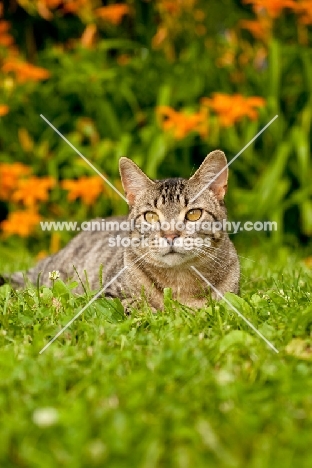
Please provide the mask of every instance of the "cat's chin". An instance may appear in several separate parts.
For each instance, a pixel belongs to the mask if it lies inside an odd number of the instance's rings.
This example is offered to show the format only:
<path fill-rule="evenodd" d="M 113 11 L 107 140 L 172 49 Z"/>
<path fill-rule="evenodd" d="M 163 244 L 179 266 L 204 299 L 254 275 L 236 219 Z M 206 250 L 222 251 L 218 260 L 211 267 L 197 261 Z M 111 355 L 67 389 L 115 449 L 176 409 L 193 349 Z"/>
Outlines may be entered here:
<path fill-rule="evenodd" d="M 190 260 L 189 256 L 179 252 L 169 252 L 164 255 L 160 255 L 157 260 L 161 267 L 175 267 L 180 266 L 189 262 Z"/>

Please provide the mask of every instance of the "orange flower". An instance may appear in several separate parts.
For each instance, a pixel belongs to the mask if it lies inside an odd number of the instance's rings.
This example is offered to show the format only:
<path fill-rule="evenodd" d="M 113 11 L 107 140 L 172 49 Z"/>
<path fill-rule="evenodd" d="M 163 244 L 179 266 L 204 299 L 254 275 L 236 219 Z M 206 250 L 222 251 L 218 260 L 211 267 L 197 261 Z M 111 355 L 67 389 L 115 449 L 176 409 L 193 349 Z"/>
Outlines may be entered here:
<path fill-rule="evenodd" d="M 206 32 L 206 27 L 202 24 L 193 24 L 197 21 L 203 21 L 205 17 L 205 13 L 202 10 L 194 9 L 198 0 L 157 0 L 154 3 L 159 16 L 158 25 L 156 33 L 152 39 L 152 46 L 154 49 L 163 48 L 164 53 L 170 61 L 174 60 L 176 51 L 175 40 L 180 40 L 180 36 L 185 34 L 186 21 L 193 25 L 191 27 L 197 35 L 204 35 Z"/>
<path fill-rule="evenodd" d="M 68 200 L 71 201 L 81 198 L 86 205 L 92 205 L 103 191 L 103 182 L 101 178 L 97 176 L 89 177 L 84 176 L 77 180 L 71 180 L 69 179 L 62 181 L 61 185 L 64 189 L 69 191 L 68 196 Z"/>
<path fill-rule="evenodd" d="M 180 13 L 181 9 L 181 5 L 176 1 L 172 1 L 168 0 L 166 1 L 162 1 L 159 6 L 165 11 L 170 14 L 173 15 Z"/>
<path fill-rule="evenodd" d="M 10 28 L 10 23 L 7 21 L 1 20 L 0 23 L 0 45 L 5 47 L 9 47 L 13 45 L 14 43 L 14 39 L 8 32 Z"/>
<path fill-rule="evenodd" d="M 312 0 L 303 0 L 299 1 L 294 8 L 294 10 L 299 16 L 299 22 L 303 24 L 308 24 L 306 25 L 312 24 Z"/>
<path fill-rule="evenodd" d="M 59 7 L 62 2 L 62 0 L 38 0 L 37 2 L 36 9 L 40 16 L 47 20 L 51 20 L 53 18 L 53 14 L 51 13 L 50 9 L 54 9 L 58 7 Z"/>
<path fill-rule="evenodd" d="M 152 47 L 155 49 L 159 48 L 167 38 L 168 36 L 168 30 L 166 26 L 159 26 L 156 33 L 152 39 Z"/>
<path fill-rule="evenodd" d="M 50 9 L 52 9 L 57 8 L 62 2 L 63 4 L 63 0 L 40 0 L 36 3 L 41 4 Z"/>
<path fill-rule="evenodd" d="M 9 199 L 12 192 L 16 187 L 19 179 L 23 176 L 27 175 L 31 172 L 30 168 L 20 163 L 16 163 L 12 164 L 2 163 L 4 164 L 0 164 L 0 199 L 7 200 Z"/>
<path fill-rule="evenodd" d="M 254 12 L 258 14 L 264 11 L 266 11 L 268 15 L 273 18 L 277 18 L 281 13 L 283 9 L 288 8 L 292 8 L 290 9 L 296 8 L 296 2 L 293 0 L 243 0 L 243 3 L 252 4 Z"/>
<path fill-rule="evenodd" d="M 97 26 L 94 24 L 88 24 L 85 29 L 80 39 L 80 42 L 83 47 L 88 48 L 92 48 L 93 44 L 94 46 L 97 30 Z"/>
<path fill-rule="evenodd" d="M 257 39 L 263 40 L 267 39 L 270 33 L 271 27 L 271 23 L 270 21 L 268 22 L 264 20 L 266 19 L 262 17 L 258 20 L 252 20 L 254 21 L 245 20 L 241 20 L 239 23 L 240 27 L 247 30 Z"/>
<path fill-rule="evenodd" d="M 191 10 L 193 9 L 195 5 L 197 0 L 158 0 L 158 7 L 160 11 L 163 11 L 171 15 L 179 15 L 184 11 Z M 197 13 L 200 10 L 196 10 Z"/>
<path fill-rule="evenodd" d="M 92 6 L 92 2 L 89 0 L 37 0 L 36 5 L 37 12 L 46 20 L 51 20 L 53 17 L 52 10 L 59 8 L 59 11 L 66 13 L 81 14 L 84 9 L 90 9 Z"/>
<path fill-rule="evenodd" d="M 6 115 L 9 111 L 9 107 L 6 105 L 0 105 L 0 116 L 2 116 Z"/>
<path fill-rule="evenodd" d="M 38 81 L 48 79 L 50 76 L 50 72 L 43 68 L 37 67 L 26 62 L 17 61 L 17 60 L 8 59 L 4 63 L 2 70 L 6 73 L 11 72 L 15 73 L 16 77 L 19 82 L 24 82 L 29 80 Z"/>
<path fill-rule="evenodd" d="M 247 97 L 237 94 L 231 95 L 220 93 L 214 93 L 212 98 L 202 98 L 201 103 L 214 110 L 219 115 L 221 126 L 228 127 L 241 120 L 246 116 L 252 120 L 254 120 L 258 117 L 258 113 L 255 108 L 261 107 L 265 105 L 265 100 L 260 97 Z"/>
<path fill-rule="evenodd" d="M 44 201 L 48 200 L 48 192 L 51 188 L 55 186 L 55 179 L 51 177 L 44 177 L 40 178 L 33 176 L 27 179 L 22 179 L 18 181 L 17 187 L 12 196 L 12 201 L 16 202 L 20 202 L 27 206 L 33 207 L 38 201 Z"/>
<path fill-rule="evenodd" d="M 38 224 L 42 218 L 37 212 L 36 210 L 30 209 L 31 210 L 17 211 L 10 213 L 8 218 L 0 223 L 0 226 L 6 236 L 16 234 L 22 237 L 27 237 L 34 229 Z"/>
<path fill-rule="evenodd" d="M 124 16 L 130 14 L 130 9 L 128 5 L 126 4 L 113 4 L 96 9 L 95 12 L 96 16 L 97 16 L 112 24 L 116 25 L 120 24 Z"/>
<path fill-rule="evenodd" d="M 78 13 L 79 11 L 80 10 L 88 4 L 90 0 L 69 0 L 65 2 L 63 2 L 63 9 L 65 12 L 72 13 Z"/>
<path fill-rule="evenodd" d="M 156 114 L 160 120 L 160 124 L 165 131 L 172 131 L 175 138 L 178 139 L 182 139 L 192 132 L 197 132 L 203 137 L 207 137 L 208 126 L 207 109 L 202 109 L 198 112 L 193 114 L 188 114 L 184 112 L 179 112 L 168 106 L 159 106 L 156 110 Z"/>

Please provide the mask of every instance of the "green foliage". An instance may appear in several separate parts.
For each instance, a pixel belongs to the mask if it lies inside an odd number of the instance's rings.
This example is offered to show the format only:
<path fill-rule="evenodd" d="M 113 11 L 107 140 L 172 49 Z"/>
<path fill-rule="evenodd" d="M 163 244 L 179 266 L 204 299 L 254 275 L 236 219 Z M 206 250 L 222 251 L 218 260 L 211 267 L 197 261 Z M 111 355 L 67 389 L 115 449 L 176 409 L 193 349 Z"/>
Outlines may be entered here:
<path fill-rule="evenodd" d="M 154 314 L 146 306 L 126 318 L 121 312 L 119 303 L 98 299 L 40 356 L 39 351 L 90 300 L 88 295 L 74 296 L 66 285 L 57 280 L 52 288 L 30 288 L 16 293 L 7 285 L 0 287 L 1 327 L 0 331 L 1 359 L 1 376 L 0 395 L 2 412 L 0 461 L 3 467 L 77 467 L 106 466 L 116 468 L 199 467 L 277 467 L 310 466 L 312 366 L 311 341 L 312 311 L 310 288 L 311 274 L 300 260 L 284 249 L 273 253 L 281 259 L 273 265 L 266 256 L 254 250 L 251 258 L 243 260 L 242 298 L 232 295 L 227 296 L 235 307 L 259 329 L 280 351 L 276 354 L 222 301 L 194 313 L 172 301 L 169 289 L 165 293 L 165 311 Z"/>

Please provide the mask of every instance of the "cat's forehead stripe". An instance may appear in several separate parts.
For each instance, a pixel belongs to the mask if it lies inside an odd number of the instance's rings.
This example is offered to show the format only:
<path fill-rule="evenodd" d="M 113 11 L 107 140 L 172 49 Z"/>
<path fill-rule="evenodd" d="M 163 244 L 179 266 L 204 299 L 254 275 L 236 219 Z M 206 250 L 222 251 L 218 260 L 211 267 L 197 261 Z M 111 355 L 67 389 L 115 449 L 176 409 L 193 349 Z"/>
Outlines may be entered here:
<path fill-rule="evenodd" d="M 172 202 L 186 205 L 185 204 L 185 198 L 183 193 L 185 188 L 185 179 L 168 179 L 164 181 L 158 181 L 158 186 L 159 196 L 156 207 L 162 205 L 168 202 Z"/>

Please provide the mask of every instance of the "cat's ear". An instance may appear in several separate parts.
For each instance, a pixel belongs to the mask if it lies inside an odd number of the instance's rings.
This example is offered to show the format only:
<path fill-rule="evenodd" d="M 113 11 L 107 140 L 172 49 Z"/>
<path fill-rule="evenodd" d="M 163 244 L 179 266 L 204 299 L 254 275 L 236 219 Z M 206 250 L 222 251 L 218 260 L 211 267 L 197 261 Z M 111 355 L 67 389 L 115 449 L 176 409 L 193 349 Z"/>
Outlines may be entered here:
<path fill-rule="evenodd" d="M 223 200 L 225 194 L 227 189 L 228 173 L 227 161 L 224 153 L 219 150 L 215 150 L 207 155 L 205 159 L 199 168 L 189 180 L 189 183 L 197 185 L 203 187 L 207 185 L 207 188 L 213 191 L 215 195 L 218 200 Z"/>
<path fill-rule="evenodd" d="M 129 159 L 125 157 L 121 157 L 119 163 L 119 169 L 121 177 L 122 184 L 125 192 L 127 201 L 129 205 L 133 205 L 137 196 L 141 193 L 147 190 L 153 186 L 154 182 L 147 177 L 144 173 L 134 162 Z"/>

